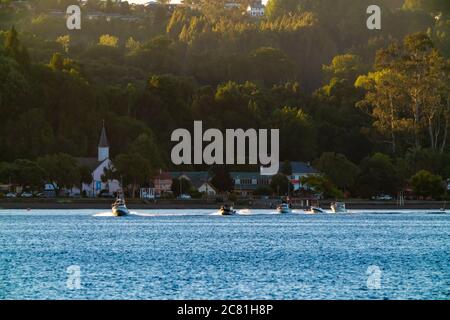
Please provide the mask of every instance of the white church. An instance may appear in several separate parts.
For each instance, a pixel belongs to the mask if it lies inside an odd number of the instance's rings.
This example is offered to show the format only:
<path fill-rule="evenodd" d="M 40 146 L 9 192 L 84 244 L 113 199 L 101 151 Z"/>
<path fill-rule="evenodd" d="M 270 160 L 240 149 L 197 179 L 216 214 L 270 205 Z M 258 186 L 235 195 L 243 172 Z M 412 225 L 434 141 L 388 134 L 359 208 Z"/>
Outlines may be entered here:
<path fill-rule="evenodd" d="M 80 195 L 85 193 L 87 197 L 97 197 L 102 190 L 106 190 L 110 195 L 122 191 L 122 188 L 118 180 L 109 180 L 105 182 L 102 181 L 102 176 L 104 175 L 105 169 L 110 169 L 114 167 L 109 157 L 109 151 L 110 147 L 108 141 L 105 126 L 103 122 L 98 148 L 97 158 L 76 158 L 79 166 L 87 167 L 91 170 L 92 178 L 92 183 L 88 184 L 83 184 L 81 192 L 78 187 L 71 190 L 71 195 Z"/>

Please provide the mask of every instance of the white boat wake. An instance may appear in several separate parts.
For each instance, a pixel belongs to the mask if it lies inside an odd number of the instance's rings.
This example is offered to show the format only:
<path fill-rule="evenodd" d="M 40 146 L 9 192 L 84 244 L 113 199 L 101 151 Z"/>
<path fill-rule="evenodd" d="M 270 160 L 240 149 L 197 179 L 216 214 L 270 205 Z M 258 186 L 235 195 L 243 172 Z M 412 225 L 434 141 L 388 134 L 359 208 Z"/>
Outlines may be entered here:
<path fill-rule="evenodd" d="M 282 214 L 273 209 L 241 209 L 237 211 L 235 216 L 268 216 L 272 215 L 293 216 L 309 216 L 313 215 L 324 216 L 336 216 L 360 214 L 402 214 L 415 213 L 419 212 L 425 214 L 441 214 L 450 213 L 447 211 L 442 212 L 438 210 L 369 210 L 352 210 L 345 213 L 334 213 L 330 210 L 327 210 L 323 213 L 313 213 L 305 211 L 301 209 L 293 209 L 290 213 Z M 131 211 L 128 217 L 172 217 L 195 216 L 221 216 L 220 210 L 212 211 L 207 209 L 191 210 L 176 209 L 172 210 L 168 209 L 159 209 L 161 210 L 135 211 Z M 115 217 L 111 211 L 100 212 L 92 214 L 95 217 Z"/>
<path fill-rule="evenodd" d="M 97 217 L 117 217 L 111 212 L 103 212 L 95 214 L 92 216 Z M 140 215 L 136 212 L 134 212 L 130 211 L 130 215 Z"/>

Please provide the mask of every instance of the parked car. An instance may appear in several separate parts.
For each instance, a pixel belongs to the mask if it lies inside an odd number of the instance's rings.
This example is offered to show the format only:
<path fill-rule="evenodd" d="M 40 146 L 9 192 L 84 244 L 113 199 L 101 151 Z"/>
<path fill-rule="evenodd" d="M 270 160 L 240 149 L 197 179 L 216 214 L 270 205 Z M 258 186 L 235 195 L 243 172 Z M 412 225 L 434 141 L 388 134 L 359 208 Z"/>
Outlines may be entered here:
<path fill-rule="evenodd" d="M 178 198 L 178 199 L 183 200 L 189 200 L 193 198 L 189 195 L 187 194 L 186 194 L 181 194 Z"/>
<path fill-rule="evenodd" d="M 34 197 L 39 198 L 44 198 L 45 196 L 46 195 L 42 192 L 36 192 L 35 194 L 34 192 Z"/>
<path fill-rule="evenodd" d="M 7 198 L 16 198 L 17 196 L 17 194 L 13 192 L 10 192 L 5 195 Z"/>
<path fill-rule="evenodd" d="M 33 193 L 28 191 L 24 191 L 26 192 L 22 192 L 20 196 L 23 198 L 31 198 L 33 197 Z"/>
<path fill-rule="evenodd" d="M 383 194 L 373 197 L 373 200 L 377 200 L 388 201 L 393 200 L 393 197 L 389 195 Z"/>

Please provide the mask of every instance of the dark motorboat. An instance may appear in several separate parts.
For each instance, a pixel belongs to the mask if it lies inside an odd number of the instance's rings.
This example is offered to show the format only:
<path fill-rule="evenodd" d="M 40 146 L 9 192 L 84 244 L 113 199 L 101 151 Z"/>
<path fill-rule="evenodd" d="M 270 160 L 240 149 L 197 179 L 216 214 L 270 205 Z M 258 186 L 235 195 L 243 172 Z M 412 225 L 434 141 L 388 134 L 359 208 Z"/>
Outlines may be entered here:
<path fill-rule="evenodd" d="M 236 212 L 231 206 L 227 205 L 223 205 L 220 209 L 219 211 L 221 216 L 228 216 L 235 215 L 236 213 Z"/>
<path fill-rule="evenodd" d="M 315 207 L 311 206 L 308 210 L 305 210 L 305 213 L 312 214 L 323 214 L 327 212 L 319 207 Z"/>

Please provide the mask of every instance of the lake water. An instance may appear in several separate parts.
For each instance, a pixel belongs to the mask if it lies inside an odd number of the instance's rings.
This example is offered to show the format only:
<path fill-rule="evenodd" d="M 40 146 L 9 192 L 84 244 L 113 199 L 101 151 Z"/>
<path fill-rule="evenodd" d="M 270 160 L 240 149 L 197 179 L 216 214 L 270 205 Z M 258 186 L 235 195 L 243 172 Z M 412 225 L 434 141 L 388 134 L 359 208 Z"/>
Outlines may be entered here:
<path fill-rule="evenodd" d="M 282 216 L 263 210 L 243 210 L 239 216 L 227 217 L 218 216 L 209 210 L 167 210 L 139 211 L 128 217 L 114 218 L 98 210 L 0 210 L 0 299 L 450 299 L 450 215 L 408 211 L 390 212 L 356 212 L 344 215 L 316 215 L 294 214 Z"/>

